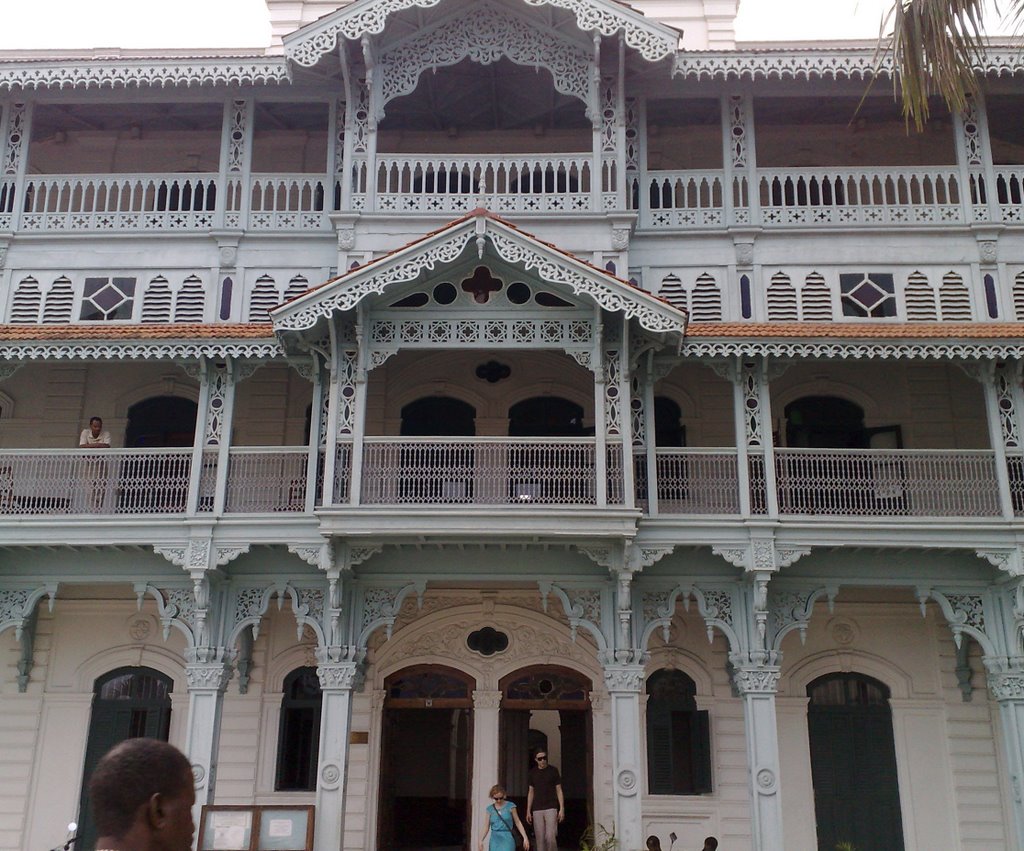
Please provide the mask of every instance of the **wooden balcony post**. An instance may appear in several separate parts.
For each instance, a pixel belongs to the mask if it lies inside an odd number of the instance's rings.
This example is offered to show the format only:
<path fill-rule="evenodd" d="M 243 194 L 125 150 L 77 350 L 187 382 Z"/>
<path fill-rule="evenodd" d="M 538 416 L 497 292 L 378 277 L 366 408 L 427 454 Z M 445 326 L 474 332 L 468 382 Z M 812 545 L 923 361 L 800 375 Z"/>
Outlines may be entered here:
<path fill-rule="evenodd" d="M 7 230 L 16 231 L 20 228 L 22 213 L 26 205 L 25 186 L 33 107 L 31 102 L 12 102 L 7 105 L 3 115 L 4 121 L 0 138 L 0 185 L 7 184 L 10 188 L 8 194 L 8 204 L 12 204 L 9 214 L 0 209 L 0 218 L 9 215 L 10 223 L 7 228 L 0 227 L 0 231 Z"/>
<path fill-rule="evenodd" d="M 995 469 L 1001 514 L 1004 519 L 1012 519 L 1015 513 L 1010 479 L 1008 450 L 1014 453 L 1016 459 L 1021 459 L 1021 430 L 1019 402 L 1020 394 L 1013 384 L 1021 379 L 1014 364 L 999 364 L 990 360 L 971 374 L 982 382 L 991 445 L 995 458 Z M 1024 460 L 1016 460 L 1017 464 L 1024 467 Z"/>
<path fill-rule="evenodd" d="M 224 362 L 215 362 L 203 357 L 199 365 L 200 391 L 187 501 L 187 513 L 191 515 L 204 512 L 223 513 L 227 486 L 228 457 L 236 375 L 232 358 L 225 358 Z M 206 469 L 214 452 L 216 457 L 211 470 Z"/>

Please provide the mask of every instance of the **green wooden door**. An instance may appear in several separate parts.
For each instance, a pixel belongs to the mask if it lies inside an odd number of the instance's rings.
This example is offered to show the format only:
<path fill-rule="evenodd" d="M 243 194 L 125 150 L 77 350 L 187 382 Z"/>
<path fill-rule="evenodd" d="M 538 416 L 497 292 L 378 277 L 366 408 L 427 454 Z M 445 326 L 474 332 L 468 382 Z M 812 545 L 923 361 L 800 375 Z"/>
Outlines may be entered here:
<path fill-rule="evenodd" d="M 93 770 L 101 758 L 119 742 L 131 738 L 146 737 L 167 741 L 169 730 L 172 682 L 169 678 L 150 668 L 120 668 L 97 679 L 84 763 L 82 789 L 80 800 L 76 848 L 91 848 L 97 838 L 88 799 L 88 782 Z"/>
<path fill-rule="evenodd" d="M 833 851 L 839 842 L 849 842 L 859 851 L 901 851 L 904 845 L 891 712 L 888 703 L 888 690 L 880 682 L 855 674 L 840 674 L 819 678 L 807 688 L 810 701 L 808 716 L 811 761 L 819 851 Z"/>

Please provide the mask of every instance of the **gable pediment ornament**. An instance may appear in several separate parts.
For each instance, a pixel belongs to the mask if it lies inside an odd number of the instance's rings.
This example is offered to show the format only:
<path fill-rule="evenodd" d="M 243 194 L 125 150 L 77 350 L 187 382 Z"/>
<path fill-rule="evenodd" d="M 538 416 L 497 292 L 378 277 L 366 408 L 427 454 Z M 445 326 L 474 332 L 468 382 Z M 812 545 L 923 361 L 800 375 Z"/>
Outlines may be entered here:
<path fill-rule="evenodd" d="M 437 6 L 442 0 L 356 0 L 358 1 L 302 28 L 283 39 L 286 57 L 300 66 L 313 67 L 324 55 L 336 51 L 339 38 L 357 40 L 365 36 L 382 33 L 390 16 L 410 8 L 428 9 Z M 621 31 L 626 45 L 636 50 L 644 59 L 653 62 L 675 53 L 678 48 L 679 32 L 656 21 L 649 20 L 624 4 L 601 0 L 523 0 L 529 7 L 551 6 L 565 9 L 575 16 L 578 27 L 585 32 L 597 32 L 608 37 Z"/>
<path fill-rule="evenodd" d="M 485 246 L 504 262 L 531 272 L 544 282 L 568 287 L 576 295 L 588 296 L 606 311 L 623 314 L 626 319 L 635 319 L 650 332 L 684 334 L 687 320 L 685 313 L 628 284 L 556 250 L 486 213 L 479 212 L 453 224 L 427 241 L 421 241 L 326 284 L 272 312 L 275 331 L 302 331 L 314 327 L 320 319 L 351 310 L 366 296 L 383 293 L 390 286 L 415 280 L 425 271 L 432 271 L 442 264 L 453 263 L 461 257 L 471 243 L 482 254 Z"/>

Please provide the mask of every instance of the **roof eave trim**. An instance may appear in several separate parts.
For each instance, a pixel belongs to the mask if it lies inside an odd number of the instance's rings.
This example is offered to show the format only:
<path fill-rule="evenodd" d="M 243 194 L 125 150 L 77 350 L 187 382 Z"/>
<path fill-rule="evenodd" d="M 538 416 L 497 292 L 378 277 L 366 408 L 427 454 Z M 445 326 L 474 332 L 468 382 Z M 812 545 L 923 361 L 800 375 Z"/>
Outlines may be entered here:
<path fill-rule="evenodd" d="M 944 341 L 856 340 L 788 340 L 784 341 L 712 339 L 688 337 L 682 347 L 680 354 L 685 359 L 706 359 L 761 356 L 785 359 L 868 360 L 935 360 L 958 361 L 964 360 L 1024 358 L 1024 343 L 959 340 Z"/>
<path fill-rule="evenodd" d="M 339 37 L 353 40 L 383 32 L 389 15 L 411 8 L 430 8 L 438 5 L 442 0 L 359 0 L 299 29 L 282 39 L 287 59 L 304 67 L 312 67 L 326 54 L 337 49 Z M 648 61 L 656 62 L 676 53 L 681 32 L 658 22 L 649 20 L 631 8 L 601 0 L 523 0 L 527 5 L 536 6 L 551 5 L 573 12 L 580 30 L 610 36 L 621 31 L 626 44 Z"/>

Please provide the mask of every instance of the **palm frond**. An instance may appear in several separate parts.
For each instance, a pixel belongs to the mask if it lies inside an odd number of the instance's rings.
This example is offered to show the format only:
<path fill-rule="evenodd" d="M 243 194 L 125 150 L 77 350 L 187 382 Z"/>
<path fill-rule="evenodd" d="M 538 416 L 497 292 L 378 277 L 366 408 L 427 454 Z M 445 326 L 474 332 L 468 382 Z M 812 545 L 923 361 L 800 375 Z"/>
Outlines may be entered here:
<path fill-rule="evenodd" d="M 890 31 L 880 42 L 880 58 L 891 56 L 894 70 L 893 82 L 896 95 L 901 102 L 905 120 L 921 131 L 930 116 L 929 97 L 939 95 L 951 111 L 963 111 L 969 95 L 977 91 L 978 84 L 974 69 L 981 59 L 986 44 L 982 28 L 982 15 L 986 0 L 897 0 L 883 23 L 883 32 Z M 1013 0 L 1014 5 L 1024 8 L 1024 0 Z"/>

